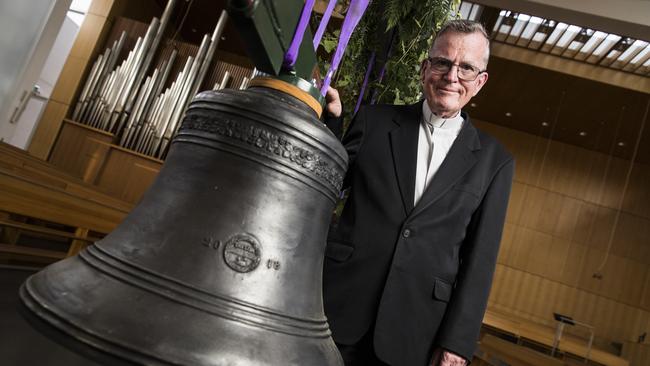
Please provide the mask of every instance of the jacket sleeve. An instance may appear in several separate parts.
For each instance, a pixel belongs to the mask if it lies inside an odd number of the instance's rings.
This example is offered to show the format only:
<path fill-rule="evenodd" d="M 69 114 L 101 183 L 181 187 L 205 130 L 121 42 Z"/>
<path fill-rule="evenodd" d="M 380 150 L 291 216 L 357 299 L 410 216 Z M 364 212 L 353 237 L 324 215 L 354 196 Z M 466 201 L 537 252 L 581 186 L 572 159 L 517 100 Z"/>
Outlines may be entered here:
<path fill-rule="evenodd" d="M 340 140 L 342 138 L 344 123 L 343 113 L 338 117 L 330 116 L 325 110 L 323 113 L 323 122 L 334 135 Z"/>
<path fill-rule="evenodd" d="M 486 307 L 496 263 L 511 188 L 514 169 L 514 160 L 510 159 L 501 165 L 497 172 L 493 177 L 480 205 L 473 215 L 461 249 L 460 258 L 461 262 L 454 289 L 437 335 L 435 343 L 439 346 L 463 357 L 468 360 L 472 360 Z"/>
<path fill-rule="evenodd" d="M 353 171 L 356 158 L 361 149 L 363 143 L 366 125 L 366 108 L 362 106 L 352 120 L 343 137 L 342 142 L 348 154 L 348 167 L 346 176 L 342 188 L 344 189 L 350 186 L 351 182 L 349 173 Z M 337 137 L 341 137 L 336 133 L 342 133 L 343 117 L 325 117 L 325 124 Z"/>

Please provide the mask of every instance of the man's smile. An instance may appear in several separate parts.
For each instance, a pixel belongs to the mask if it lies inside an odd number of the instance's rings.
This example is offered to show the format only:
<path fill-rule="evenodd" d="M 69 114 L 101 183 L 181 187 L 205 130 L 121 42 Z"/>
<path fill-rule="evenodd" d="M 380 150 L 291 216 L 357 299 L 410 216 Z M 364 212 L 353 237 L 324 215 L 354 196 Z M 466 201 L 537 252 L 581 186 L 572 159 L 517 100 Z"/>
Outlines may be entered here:
<path fill-rule="evenodd" d="M 457 92 L 456 90 L 442 87 L 438 87 L 440 88 L 437 88 L 437 91 L 442 93 L 445 94 L 458 94 L 458 90 Z"/>

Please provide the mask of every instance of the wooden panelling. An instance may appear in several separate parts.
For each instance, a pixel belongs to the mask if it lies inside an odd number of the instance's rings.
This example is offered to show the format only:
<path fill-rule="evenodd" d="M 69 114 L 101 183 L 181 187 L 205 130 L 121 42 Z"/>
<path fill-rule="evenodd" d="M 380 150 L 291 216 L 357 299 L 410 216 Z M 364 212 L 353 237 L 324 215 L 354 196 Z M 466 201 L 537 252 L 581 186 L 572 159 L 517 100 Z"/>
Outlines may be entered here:
<path fill-rule="evenodd" d="M 650 343 L 647 343 L 648 336 L 646 333 L 646 343 L 640 343 L 626 342 L 623 346 L 623 356 L 630 360 L 632 365 L 650 365 Z"/>
<path fill-rule="evenodd" d="M 50 163 L 65 172 L 84 181 L 93 185 L 96 189 L 120 200 L 131 203 L 137 203 L 156 177 L 162 165 L 160 160 L 119 147 L 111 143 L 113 135 L 66 119 L 50 156 Z"/>
<path fill-rule="evenodd" d="M 70 55 L 66 61 L 50 97 L 50 101 L 55 101 L 64 104 L 70 105 L 82 78 L 84 68 L 88 62 L 88 60 Z"/>
<path fill-rule="evenodd" d="M 153 182 L 159 171 L 162 163 L 158 160 L 123 149 L 112 146 L 110 150 L 102 169 L 95 182 L 96 186 L 102 191 L 112 196 L 117 197 L 128 202 L 136 203 Z"/>
<path fill-rule="evenodd" d="M 613 241 L 620 244 L 612 247 L 613 253 L 623 257 L 635 259 L 644 263 L 650 266 L 650 245 L 648 245 L 648 238 L 650 238 L 650 228 L 647 224 L 647 220 L 640 216 L 633 214 L 625 213 L 621 213 Z"/>
<path fill-rule="evenodd" d="M 633 339 L 650 327 L 650 167 L 642 164 L 631 165 L 629 161 L 484 122 L 477 122 L 478 126 L 503 142 L 516 158 L 517 166 L 496 273 L 488 308 L 524 318 L 539 324 L 554 326 L 552 312 L 558 312 L 595 326 L 597 344 L 607 346 L 611 342 L 624 342 Z M 568 332 L 584 337 L 589 336 L 584 332 L 569 328 Z M 626 178 L 631 168 L 631 174 L 626 188 Z"/>
<path fill-rule="evenodd" d="M 45 108 L 30 144 L 28 151 L 32 156 L 39 158 L 43 160 L 47 160 L 60 128 L 64 117 L 67 113 L 69 107 L 68 105 L 53 101 L 49 101 Z"/>
<path fill-rule="evenodd" d="M 645 217 L 650 217 L 650 189 L 646 189 L 650 186 L 650 169 L 644 166 L 636 165 L 632 172 L 629 187 L 626 195 L 624 199 L 624 207 L 629 211 L 635 214 Z"/>
<path fill-rule="evenodd" d="M 92 14 L 100 16 L 107 17 L 110 12 L 114 2 L 114 0 L 93 0 L 87 12 L 88 14 Z"/>
<path fill-rule="evenodd" d="M 110 144 L 113 138 L 111 134 L 66 120 L 62 128 L 49 160 L 51 163 L 67 173 L 79 178 L 90 183 L 94 182 L 102 166 L 110 148 Z"/>
<path fill-rule="evenodd" d="M 517 224 L 519 221 L 524 203 L 524 196 L 526 195 L 528 186 L 523 184 L 516 180 L 515 180 L 512 185 L 506 219 L 507 223 Z M 519 163 L 517 160 L 517 166 L 516 171 L 519 171 Z"/>
<path fill-rule="evenodd" d="M 108 20 L 106 16 L 99 15 L 91 13 L 87 13 L 82 24 L 78 34 L 72 47 L 69 56 L 85 60 L 88 60 L 93 54 L 100 41 Z"/>

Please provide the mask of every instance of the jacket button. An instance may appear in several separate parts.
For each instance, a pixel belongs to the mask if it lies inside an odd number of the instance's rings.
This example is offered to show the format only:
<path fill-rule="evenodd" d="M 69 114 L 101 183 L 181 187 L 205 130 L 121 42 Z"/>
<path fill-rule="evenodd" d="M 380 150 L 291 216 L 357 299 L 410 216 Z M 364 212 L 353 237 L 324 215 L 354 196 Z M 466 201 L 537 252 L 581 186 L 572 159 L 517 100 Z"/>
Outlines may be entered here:
<path fill-rule="evenodd" d="M 408 238 L 411 234 L 411 231 L 409 229 L 405 229 L 402 234 L 404 238 Z"/>

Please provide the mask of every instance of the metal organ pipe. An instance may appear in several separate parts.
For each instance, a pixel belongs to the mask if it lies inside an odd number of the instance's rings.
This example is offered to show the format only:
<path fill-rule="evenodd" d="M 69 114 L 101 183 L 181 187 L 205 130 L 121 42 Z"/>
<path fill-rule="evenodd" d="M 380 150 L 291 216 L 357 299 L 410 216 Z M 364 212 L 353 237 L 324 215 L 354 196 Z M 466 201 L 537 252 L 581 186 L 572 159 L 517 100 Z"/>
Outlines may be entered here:
<path fill-rule="evenodd" d="M 72 116 L 74 120 L 115 134 L 119 145 L 132 150 L 160 158 L 165 156 L 171 139 L 176 133 L 185 110 L 190 101 L 200 89 L 212 63 L 227 21 L 228 16 L 226 10 L 222 11 L 211 35 L 205 35 L 195 55 L 187 57 L 184 66 L 169 87 L 165 88 L 171 76 L 171 72 L 178 59 L 179 52 L 175 47 L 166 61 L 162 61 L 152 72 L 148 74 L 175 6 L 178 0 L 169 0 L 160 19 L 153 18 L 144 36 L 138 38 L 126 58 L 119 61 L 128 35 L 124 30 L 118 39 L 98 57 L 91 69 L 79 97 Z M 214 89 L 224 89 L 232 78 L 230 72 L 226 71 L 220 83 L 215 84 Z M 239 87 L 243 89 L 247 86 L 249 79 L 245 77 Z"/>

